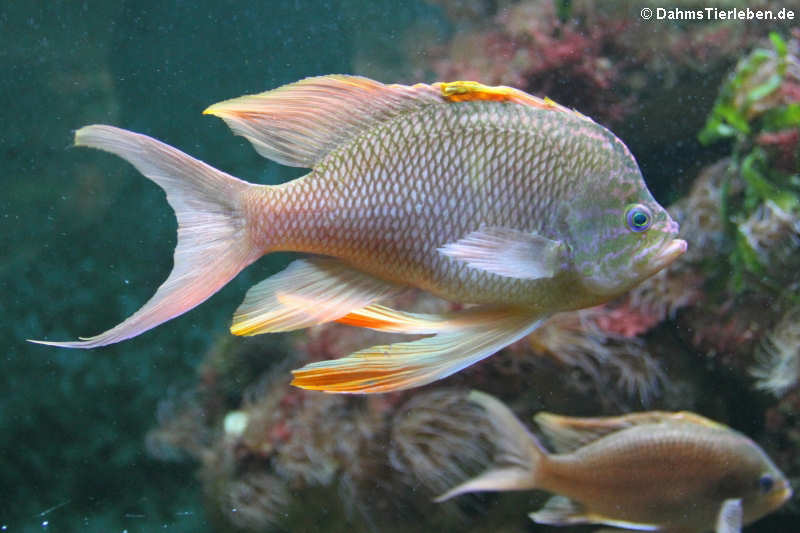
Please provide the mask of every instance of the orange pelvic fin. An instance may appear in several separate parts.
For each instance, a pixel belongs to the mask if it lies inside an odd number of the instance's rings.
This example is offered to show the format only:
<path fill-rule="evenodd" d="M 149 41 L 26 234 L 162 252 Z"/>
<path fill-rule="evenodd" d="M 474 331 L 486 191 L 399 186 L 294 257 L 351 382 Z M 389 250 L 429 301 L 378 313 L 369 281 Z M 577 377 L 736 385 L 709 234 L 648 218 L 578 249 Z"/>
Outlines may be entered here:
<path fill-rule="evenodd" d="M 372 347 L 339 359 L 316 362 L 294 371 L 293 385 L 306 389 L 348 393 L 374 393 L 401 390 L 420 386 L 448 376 L 490 355 L 531 332 L 540 322 L 540 317 L 527 315 L 514 310 L 476 308 L 448 317 L 433 315 L 408 315 L 422 321 L 421 316 L 438 317 L 424 326 L 420 321 L 403 330 L 386 319 L 379 323 L 373 314 L 378 306 L 370 306 L 370 313 L 357 312 L 349 314 L 351 321 L 363 319 L 375 329 L 408 333 L 423 333 L 438 332 L 434 336 L 413 341 Z"/>
<path fill-rule="evenodd" d="M 348 325 L 395 333 L 416 334 L 433 334 L 459 327 L 458 318 L 462 318 L 459 313 L 437 315 L 402 312 L 377 304 L 373 304 L 353 311 L 338 319 L 337 322 Z M 463 325 L 463 318 L 460 324 Z"/>
<path fill-rule="evenodd" d="M 492 323 L 506 316 L 508 312 L 498 308 L 489 306 L 475 307 L 456 312 L 435 314 L 413 313 L 401 311 L 377 304 L 372 304 L 359 309 L 356 309 L 335 321 L 339 323 L 382 331 L 395 333 L 424 335 L 458 331 L 467 328 L 485 328 L 490 327 Z"/>

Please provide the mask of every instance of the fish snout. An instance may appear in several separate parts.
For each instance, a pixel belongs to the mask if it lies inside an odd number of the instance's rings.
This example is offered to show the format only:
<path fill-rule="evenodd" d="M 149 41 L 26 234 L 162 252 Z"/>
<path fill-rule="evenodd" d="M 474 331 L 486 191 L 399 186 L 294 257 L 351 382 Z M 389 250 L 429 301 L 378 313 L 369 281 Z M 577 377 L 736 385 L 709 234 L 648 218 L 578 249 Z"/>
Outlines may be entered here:
<path fill-rule="evenodd" d="M 653 271 L 656 272 L 664 268 L 673 262 L 687 250 L 687 242 L 682 239 L 673 239 L 667 242 L 665 246 L 660 249 L 652 260 Z"/>
<path fill-rule="evenodd" d="M 778 507 L 784 503 L 790 499 L 793 495 L 793 490 L 790 483 L 788 479 L 784 479 L 781 487 L 776 493 L 776 499 L 778 502 Z"/>
<path fill-rule="evenodd" d="M 670 218 L 667 222 L 663 232 L 665 232 L 675 236 L 677 236 L 679 232 L 679 225 L 674 219 Z"/>

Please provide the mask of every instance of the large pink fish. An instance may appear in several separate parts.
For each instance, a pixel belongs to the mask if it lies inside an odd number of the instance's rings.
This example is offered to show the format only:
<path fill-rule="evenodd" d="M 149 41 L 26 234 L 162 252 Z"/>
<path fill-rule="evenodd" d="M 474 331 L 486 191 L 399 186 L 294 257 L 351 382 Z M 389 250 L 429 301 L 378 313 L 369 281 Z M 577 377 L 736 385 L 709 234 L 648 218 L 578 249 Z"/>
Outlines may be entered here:
<path fill-rule="evenodd" d="M 41 342 L 61 347 L 92 348 L 131 338 L 200 304 L 261 255 L 282 249 L 323 255 L 301 260 L 253 287 L 235 314 L 231 331 L 239 336 L 288 331 L 334 321 L 385 331 L 431 335 L 420 340 L 370 348 L 340 359 L 314 363 L 294 372 L 296 386 L 340 392 L 378 392 L 419 386 L 459 371 L 531 332 L 548 314 L 605 303 L 669 264 L 685 250 L 686 243 L 676 238 L 678 226 L 648 192 L 632 154 L 612 133 L 581 114 L 514 89 L 461 82 L 408 86 L 383 84 L 358 76 L 327 76 L 306 79 L 274 90 L 215 104 L 204 112 L 223 118 L 235 132 L 249 139 L 259 153 L 282 164 L 312 168 L 308 175 L 279 186 L 250 185 L 147 136 L 100 124 L 78 129 L 75 144 L 106 150 L 125 158 L 164 189 L 179 221 L 173 271 L 149 302 L 121 324 L 97 336 L 73 342 Z M 436 315 L 413 314 L 390 309 L 376 303 L 408 287 L 416 287 L 467 306 L 463 312 Z"/>

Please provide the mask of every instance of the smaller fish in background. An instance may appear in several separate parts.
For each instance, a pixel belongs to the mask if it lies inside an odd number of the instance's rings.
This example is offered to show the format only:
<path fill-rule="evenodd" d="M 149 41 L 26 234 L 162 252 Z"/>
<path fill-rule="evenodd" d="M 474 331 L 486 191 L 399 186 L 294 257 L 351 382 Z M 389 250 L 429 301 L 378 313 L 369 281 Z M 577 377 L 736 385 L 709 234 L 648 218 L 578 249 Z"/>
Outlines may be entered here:
<path fill-rule="evenodd" d="M 788 481 L 759 446 L 750 439 L 726 426 L 690 412 L 644 412 L 615 417 L 578 418 L 541 413 L 534 418 L 556 452 L 548 453 L 540 443 L 503 403 L 491 396 L 473 390 L 469 398 L 485 409 L 496 436 L 495 444 L 504 463 L 450 490 L 436 500 L 441 501 L 469 492 L 537 489 L 555 493 L 542 509 L 529 515 L 534 522 L 552 525 L 599 524 L 625 529 L 679 533 L 700 533 L 713 530 L 719 533 L 731 533 L 777 509 L 792 496 L 792 490 Z"/>

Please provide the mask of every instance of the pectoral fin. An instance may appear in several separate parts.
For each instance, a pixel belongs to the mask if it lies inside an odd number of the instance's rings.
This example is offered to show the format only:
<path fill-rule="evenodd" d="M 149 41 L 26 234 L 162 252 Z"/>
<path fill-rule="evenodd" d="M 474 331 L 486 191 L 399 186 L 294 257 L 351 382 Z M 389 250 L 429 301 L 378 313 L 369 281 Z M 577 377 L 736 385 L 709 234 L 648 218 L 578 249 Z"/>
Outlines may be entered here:
<path fill-rule="evenodd" d="M 374 301 L 397 293 L 401 289 L 388 283 L 350 268 L 335 260 L 317 258 L 293 261 L 287 268 L 252 287 L 247 293 L 244 301 L 235 312 L 231 332 L 237 335 L 253 335 L 271 332 L 292 331 L 335 320 L 354 310 L 367 306 Z"/>
<path fill-rule="evenodd" d="M 718 533 L 740 533 L 743 525 L 743 511 L 741 499 L 730 499 L 725 500 L 718 515 L 715 532 Z"/>
<path fill-rule="evenodd" d="M 343 358 L 312 363 L 294 372 L 293 385 L 307 389 L 349 393 L 374 393 L 401 390 L 423 385 L 448 376 L 490 355 L 531 332 L 541 321 L 541 317 L 528 315 L 516 310 L 489 308 L 474 308 L 465 313 L 466 318 L 431 315 L 405 315 L 416 319 L 413 332 L 437 332 L 434 336 L 414 341 L 374 347 L 359 351 Z M 424 317 L 429 317 L 425 326 Z M 387 328 L 373 328 L 391 331 Z"/>
<path fill-rule="evenodd" d="M 562 242 L 549 239 L 540 235 L 503 227 L 486 227 L 474 232 L 459 240 L 439 248 L 439 252 L 449 257 L 465 262 L 471 267 L 503 276 L 521 279 L 536 279 L 553 277 L 564 263 L 566 247 Z"/>

